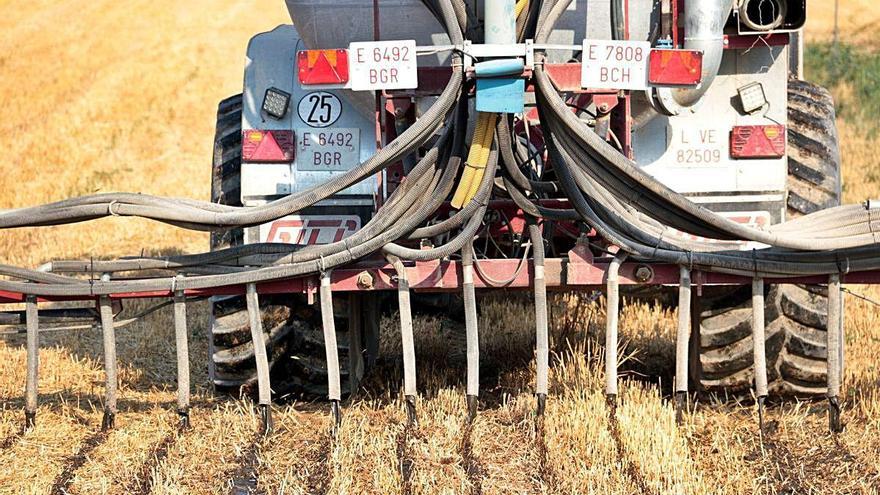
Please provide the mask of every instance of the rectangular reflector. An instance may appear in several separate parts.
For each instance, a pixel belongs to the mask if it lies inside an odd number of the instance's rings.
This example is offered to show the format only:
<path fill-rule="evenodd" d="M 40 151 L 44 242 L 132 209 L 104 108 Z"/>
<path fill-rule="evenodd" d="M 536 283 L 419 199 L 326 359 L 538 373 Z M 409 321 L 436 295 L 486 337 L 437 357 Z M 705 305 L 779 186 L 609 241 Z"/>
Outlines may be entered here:
<path fill-rule="evenodd" d="M 702 52 L 689 50 L 661 49 L 653 49 L 649 57 L 649 83 L 656 85 L 685 86 L 695 86 L 700 84 L 702 76 L 702 64 L 703 56 Z"/>
<path fill-rule="evenodd" d="M 757 126 L 737 126 L 732 129 L 730 145 L 731 157 L 735 159 L 758 158 L 783 158 L 786 154 L 786 127 L 781 125 L 759 125 Z"/>
<path fill-rule="evenodd" d="M 250 163 L 290 163 L 294 161 L 295 153 L 295 141 L 293 131 L 285 130 L 245 130 L 242 134 L 242 161 Z"/>
<path fill-rule="evenodd" d="M 303 85 L 327 85 L 346 84 L 349 80 L 349 64 L 348 51 L 344 49 L 333 49 L 329 50 L 311 50 L 299 51 L 297 59 L 299 81 Z"/>

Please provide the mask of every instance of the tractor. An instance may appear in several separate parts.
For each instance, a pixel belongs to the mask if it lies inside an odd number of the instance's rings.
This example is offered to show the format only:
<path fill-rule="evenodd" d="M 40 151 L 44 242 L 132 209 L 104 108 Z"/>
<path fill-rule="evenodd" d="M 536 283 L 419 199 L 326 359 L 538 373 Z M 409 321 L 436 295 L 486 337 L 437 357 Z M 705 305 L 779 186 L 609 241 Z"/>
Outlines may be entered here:
<path fill-rule="evenodd" d="M 0 315 L 23 323 L 27 337 L 26 422 L 32 425 L 36 414 L 40 320 L 72 315 L 38 306 L 44 302 L 81 300 L 97 305 L 106 365 L 105 428 L 113 426 L 117 393 L 114 305 L 131 298 L 169 298 L 174 307 L 180 418 L 188 425 L 190 398 L 187 302 L 211 297 L 208 375 L 218 391 L 256 393 L 266 431 L 271 429 L 271 401 L 280 396 L 327 398 L 337 427 L 342 399 L 356 393 L 365 374 L 379 360 L 380 316 L 396 308 L 402 341 L 403 395 L 409 424 L 415 424 L 417 388 L 413 312 L 420 309 L 456 315 L 465 322 L 467 417 L 478 414 L 480 384 L 479 292 L 518 291 L 534 299 L 536 416 L 543 414 L 549 387 L 548 291 L 606 291 L 605 391 L 611 406 L 617 402 L 620 296 L 666 300 L 678 307 L 672 396 L 678 413 L 685 412 L 693 390 L 755 397 L 760 419 L 768 396 L 827 397 L 830 429 L 841 431 L 839 399 L 844 360 L 843 283 L 880 283 L 880 202 L 841 206 L 841 179 L 834 104 L 828 91 L 802 79 L 804 0 L 286 0 L 292 23 L 252 37 L 247 49 L 243 92 L 219 103 L 210 202 L 125 193 L 99 194 L 0 213 L 0 229 L 67 224 L 112 216 L 135 216 L 212 234 L 210 252 L 154 257 L 54 261 L 36 270 L 0 265 L 0 304 L 25 304 L 26 311 Z"/>
<path fill-rule="evenodd" d="M 339 177 L 366 160 L 424 117 L 456 69 L 470 82 L 467 125 L 468 166 L 477 147 L 494 142 L 502 161 L 485 214 L 469 254 L 487 271 L 509 278 L 499 260 L 518 259 L 527 250 L 535 207 L 523 208 L 513 189 L 525 190 L 531 203 L 558 210 L 571 208 L 558 183 L 557 159 L 545 141 L 540 99 L 531 91 L 534 66 L 542 63 L 574 118 L 650 176 L 692 202 L 734 222 L 761 229 L 840 204 L 841 182 L 834 104 L 828 91 L 802 79 L 805 0 L 573 0 L 569 2 L 494 0 L 459 2 L 454 6 L 466 42 L 457 47 L 444 28 L 442 3 L 435 0 L 350 0 L 345 2 L 286 0 L 292 23 L 255 36 L 248 45 L 243 92 L 219 103 L 211 191 L 214 203 L 238 207 L 260 206 Z M 812 397 L 826 393 L 827 290 L 821 285 L 784 283 L 764 286 L 766 371 L 770 393 Z M 405 153 L 393 164 L 295 214 L 253 227 L 226 230 L 212 235 L 212 250 L 257 243 L 287 243 L 303 246 L 337 243 L 363 229 L 439 138 L 439 130 L 422 146 Z M 754 381 L 752 286 L 707 286 L 692 297 L 689 382 L 705 391 L 748 392 Z M 329 390 L 321 314 L 306 294 L 265 296 L 260 304 L 275 392 L 325 396 Z M 360 379 L 377 358 L 381 299 L 365 270 L 358 288 L 337 299 L 333 314 L 344 393 L 356 391 Z M 244 296 L 215 296 L 211 324 L 211 378 L 218 389 L 235 391 L 258 380 Z M 590 260 L 618 250 L 583 219 L 550 215 L 541 220 L 540 244 L 556 254 L 584 248 Z M 541 11 L 568 3 L 540 45 L 536 38 Z M 396 58 L 409 56 L 417 67 L 416 84 L 400 86 Z M 452 195 L 428 222 L 440 225 L 463 206 Z M 442 234 L 413 240 L 415 249 L 444 243 Z M 655 276 L 648 265 L 638 267 L 636 285 L 651 282 Z M 513 69 L 483 76 L 480 64 L 502 66 L 506 61 Z M 742 252 L 763 248 L 759 242 L 741 241 Z M 561 282 L 555 289 L 578 290 L 576 284 Z M 664 290 L 655 286 L 647 294 L 652 298 Z M 432 290 L 426 283 L 413 298 Z M 463 59 L 450 70 L 455 53 Z"/>

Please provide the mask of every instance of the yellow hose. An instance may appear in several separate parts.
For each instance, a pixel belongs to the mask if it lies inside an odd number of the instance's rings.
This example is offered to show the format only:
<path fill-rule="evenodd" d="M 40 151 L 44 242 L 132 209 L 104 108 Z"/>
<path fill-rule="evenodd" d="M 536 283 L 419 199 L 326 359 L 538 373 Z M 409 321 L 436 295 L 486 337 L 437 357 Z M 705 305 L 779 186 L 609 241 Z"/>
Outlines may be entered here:
<path fill-rule="evenodd" d="M 494 139 L 494 128 L 488 127 L 491 123 L 487 117 L 492 114 L 480 112 L 475 126 L 469 153 L 462 176 L 455 194 L 451 203 L 452 208 L 460 208 L 469 201 L 468 195 L 476 172 L 479 167 L 479 162 L 484 148 L 488 149 L 491 145 L 492 139 Z"/>
<path fill-rule="evenodd" d="M 477 121 L 472 138 L 472 142 L 462 176 L 451 203 L 452 208 L 460 209 L 474 198 L 484 177 L 492 144 L 494 140 L 494 130 L 497 122 L 498 114 L 492 113 L 480 112 Z M 518 18 L 528 5 L 529 0 L 518 0 L 515 7 L 515 14 Z"/>
<path fill-rule="evenodd" d="M 498 113 L 487 113 L 486 116 L 488 133 L 483 145 L 480 149 L 480 156 L 475 169 L 474 174 L 467 193 L 464 204 L 469 203 L 476 195 L 480 185 L 483 180 L 488 162 L 492 144 L 494 140 L 494 132 L 496 125 Z"/>

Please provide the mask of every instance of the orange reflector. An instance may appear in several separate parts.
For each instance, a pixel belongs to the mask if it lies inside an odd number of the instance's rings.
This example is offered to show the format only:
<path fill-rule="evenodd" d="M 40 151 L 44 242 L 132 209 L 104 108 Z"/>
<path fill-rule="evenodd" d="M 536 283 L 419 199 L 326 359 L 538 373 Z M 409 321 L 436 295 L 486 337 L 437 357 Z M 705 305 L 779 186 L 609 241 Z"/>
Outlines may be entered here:
<path fill-rule="evenodd" d="M 701 82 L 703 53 L 698 51 L 669 49 L 655 49 L 650 52 L 649 63 L 649 83 L 657 85 L 686 86 L 695 86 Z"/>
<path fill-rule="evenodd" d="M 349 63 L 347 50 L 341 49 L 331 50 L 307 50 L 298 52 L 298 72 L 299 80 L 302 85 L 313 85 L 346 84 L 349 79 Z"/>
<path fill-rule="evenodd" d="M 244 130 L 242 136 L 242 161 L 252 163 L 290 163 L 294 161 L 294 148 L 295 144 L 293 131 L 285 130 L 270 130 L 266 131 L 256 130 Z"/>
<path fill-rule="evenodd" d="M 737 126 L 731 130 L 731 157 L 735 159 L 752 158 L 783 158 L 786 154 L 786 127 L 781 125 Z"/>

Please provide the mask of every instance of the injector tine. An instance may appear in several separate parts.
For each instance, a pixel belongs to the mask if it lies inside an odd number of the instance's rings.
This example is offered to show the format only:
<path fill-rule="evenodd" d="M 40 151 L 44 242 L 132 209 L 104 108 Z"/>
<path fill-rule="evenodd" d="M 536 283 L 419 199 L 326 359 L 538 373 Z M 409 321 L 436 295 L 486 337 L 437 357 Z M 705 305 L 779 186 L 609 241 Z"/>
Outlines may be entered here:
<path fill-rule="evenodd" d="M 104 357 L 106 395 L 104 412 L 102 422 L 102 430 L 109 430 L 114 427 L 117 410 L 117 394 L 118 388 L 116 342 L 114 320 L 111 299 L 108 295 L 101 295 L 99 299 L 99 310 L 101 321 Z M 100 278 L 104 282 L 110 282 L 110 274 L 105 274 Z"/>
<path fill-rule="evenodd" d="M 680 279 L 678 309 L 678 321 L 676 343 L 675 402 L 676 420 L 680 424 L 688 407 L 688 385 L 689 376 L 688 372 L 689 346 L 691 318 L 690 314 L 691 302 L 691 279 L 690 270 L 682 265 L 680 269 Z"/>
<path fill-rule="evenodd" d="M 332 431 L 335 433 L 341 422 L 341 417 L 339 406 L 341 399 L 341 376 L 336 332 L 330 271 L 326 271 L 321 274 L 320 283 L 320 301 L 328 380 L 328 397 L 331 403 L 331 415 L 333 419 Z"/>
<path fill-rule="evenodd" d="M 27 353 L 26 407 L 25 410 L 25 429 L 33 428 L 35 425 L 36 414 L 38 405 L 38 380 L 39 358 L 39 320 L 37 298 L 31 295 L 26 298 Z"/>
<path fill-rule="evenodd" d="M 271 395 L 270 372 L 265 338 L 260 311 L 258 295 L 255 284 L 248 284 L 246 288 L 246 302 L 257 371 L 258 387 L 258 404 L 261 416 L 263 433 L 268 436 L 273 430 L 273 424 L 271 412 Z"/>
<path fill-rule="evenodd" d="M 759 432 L 762 443 L 764 436 L 764 407 L 768 392 L 767 364 L 765 346 L 766 339 L 765 332 L 765 310 L 764 281 L 760 278 L 754 278 L 752 282 L 752 311 L 753 315 L 752 330 L 755 394 L 757 402 L 759 421 Z"/>
<path fill-rule="evenodd" d="M 177 399 L 177 411 L 179 416 L 181 428 L 189 428 L 190 424 L 190 368 L 189 337 L 187 325 L 187 318 L 186 297 L 183 290 L 177 290 L 174 295 L 174 319 L 176 350 L 178 386 Z M 183 276 L 178 276 L 178 280 L 182 280 Z"/>

